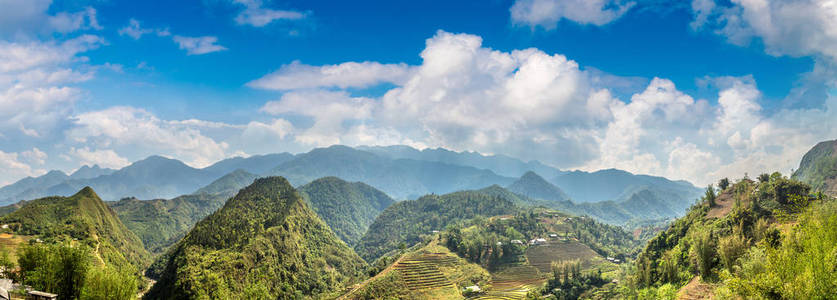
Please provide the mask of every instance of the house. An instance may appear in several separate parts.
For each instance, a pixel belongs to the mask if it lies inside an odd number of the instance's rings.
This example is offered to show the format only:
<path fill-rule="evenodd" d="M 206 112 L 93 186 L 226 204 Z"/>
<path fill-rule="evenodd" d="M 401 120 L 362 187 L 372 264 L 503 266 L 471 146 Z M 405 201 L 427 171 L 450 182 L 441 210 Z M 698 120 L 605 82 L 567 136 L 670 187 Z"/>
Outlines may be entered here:
<path fill-rule="evenodd" d="M 4 289 L 5 288 L 0 287 L 0 299 L 5 300 L 10 300 L 11 298 L 9 293 L 8 290 Z"/>
<path fill-rule="evenodd" d="M 549 237 L 552 238 L 556 238 L 559 236 L 556 234 L 549 234 Z"/>
<path fill-rule="evenodd" d="M 520 240 L 518 240 L 514 239 L 516 240 L 511 240 L 512 245 L 513 244 L 517 244 L 521 245 L 524 243 Z"/>
<path fill-rule="evenodd" d="M 497 246 L 501 246 L 504 244 L 501 242 L 497 242 L 496 244 Z"/>
<path fill-rule="evenodd" d="M 479 286 L 475 285 L 471 286 L 469 286 L 464 288 L 465 293 L 466 292 L 477 293 L 481 292 L 481 290 Z"/>
<path fill-rule="evenodd" d="M 542 245 L 547 243 L 546 239 L 542 238 L 538 238 L 530 240 L 529 244 L 532 245 Z"/>
<path fill-rule="evenodd" d="M 430 232 L 434 234 L 439 233 L 439 231 L 438 230 L 434 230 Z"/>
<path fill-rule="evenodd" d="M 54 294 L 38 291 L 29 291 L 27 294 L 27 299 L 32 300 L 53 300 L 57 299 L 58 294 Z"/>

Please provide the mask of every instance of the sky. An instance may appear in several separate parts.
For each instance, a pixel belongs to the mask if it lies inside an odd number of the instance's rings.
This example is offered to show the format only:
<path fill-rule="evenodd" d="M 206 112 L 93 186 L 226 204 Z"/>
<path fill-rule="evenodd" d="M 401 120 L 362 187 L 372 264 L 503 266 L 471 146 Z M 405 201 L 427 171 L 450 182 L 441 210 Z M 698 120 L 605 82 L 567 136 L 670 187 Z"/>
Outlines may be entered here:
<path fill-rule="evenodd" d="M 541 162 L 564 170 L 617 168 L 705 185 L 724 177 L 738 178 L 776 170 L 788 174 L 815 143 L 837 138 L 837 3 L 833 0 L 725 0 L 663 1 L 659 0 L 309 1 L 248 0 L 120 1 L 0 0 L 0 171 L 0 186 L 54 169 L 71 172 L 86 164 L 118 169 L 153 154 L 179 159 L 194 167 L 204 167 L 227 157 L 284 152 L 298 153 L 331 145 L 404 145 L 506 155 Z"/>

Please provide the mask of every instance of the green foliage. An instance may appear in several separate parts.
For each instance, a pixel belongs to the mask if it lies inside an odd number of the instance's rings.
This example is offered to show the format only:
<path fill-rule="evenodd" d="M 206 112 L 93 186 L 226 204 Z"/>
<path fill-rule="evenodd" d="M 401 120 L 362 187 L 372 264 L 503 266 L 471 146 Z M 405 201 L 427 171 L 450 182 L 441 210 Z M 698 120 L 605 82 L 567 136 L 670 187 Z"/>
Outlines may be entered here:
<path fill-rule="evenodd" d="M 825 203 L 813 205 L 800 217 L 798 223 L 789 234 L 783 237 L 779 247 L 771 247 L 764 243 L 750 249 L 741 259 L 741 266 L 733 271 L 722 274 L 724 286 L 719 292 L 733 297 L 775 299 L 831 299 L 837 287 L 837 248 L 837 203 L 830 201 Z"/>
<path fill-rule="evenodd" d="M 193 230 L 167 252 L 167 259 L 162 276 L 145 297 L 151 299 L 178 299 L 197 298 L 228 299 L 247 294 L 257 298 L 280 298 L 319 297 L 338 290 L 362 275 L 365 264 L 346 244 L 339 240 L 323 221 L 308 207 L 296 191 L 284 178 L 278 177 L 259 178 L 251 185 L 243 189 L 222 208 L 196 224 Z"/>
<path fill-rule="evenodd" d="M 733 234 L 729 236 L 721 238 L 718 243 L 718 254 L 721 262 L 727 270 L 732 271 L 734 265 L 738 258 L 746 251 L 749 246 L 745 238 L 738 234 Z"/>
<path fill-rule="evenodd" d="M 582 275 L 581 264 L 579 261 L 571 261 L 569 262 L 553 262 L 551 266 L 552 276 L 548 281 L 544 289 L 544 293 L 552 294 L 555 298 L 560 300 L 571 299 L 577 299 L 586 291 L 592 288 L 602 286 L 610 281 L 602 278 L 600 270 L 592 271 Z"/>
<path fill-rule="evenodd" d="M 395 201 L 384 193 L 370 186 L 360 182 L 350 183 L 335 177 L 325 177 L 300 187 L 300 191 L 316 213 L 327 223 L 337 236 L 351 246 L 356 244 L 381 212 L 395 202 Z"/>
<path fill-rule="evenodd" d="M 810 150 L 804 155 L 797 171 L 793 173 L 792 178 L 806 183 L 812 186 L 813 190 L 829 192 L 833 195 L 837 192 L 837 150 L 837 141 L 826 141 L 818 144 Z"/>
<path fill-rule="evenodd" d="M 132 267 L 138 269 L 147 265 L 150 257 L 149 253 L 144 249 L 141 240 L 123 224 L 117 216 L 98 196 L 91 188 L 86 187 L 73 196 L 67 197 L 48 197 L 27 202 L 22 208 L 0 219 L 2 223 L 11 224 L 18 234 L 37 236 L 47 243 L 75 242 L 95 250 L 105 264 L 121 268 Z"/>
<path fill-rule="evenodd" d="M 714 187 L 710 184 L 707 188 L 705 192 L 704 201 L 711 207 L 717 206 L 716 205 L 716 196 Z"/>
<path fill-rule="evenodd" d="M 521 240 L 525 242 L 529 239 L 544 235 L 547 231 L 538 220 L 538 215 L 532 212 L 523 212 L 505 220 L 499 219 L 491 221 L 480 218 L 454 225 L 450 225 L 442 234 L 444 243 L 449 249 L 470 261 L 492 269 L 504 262 L 514 262 L 526 259 L 522 257 L 526 246 L 511 243 L 510 240 Z"/>
<path fill-rule="evenodd" d="M 222 206 L 231 195 L 229 192 L 220 194 L 205 194 L 185 195 L 172 199 L 140 200 L 133 198 L 127 198 L 111 203 L 111 207 L 117 214 L 126 227 L 140 237 L 147 250 L 153 253 L 160 253 L 184 236 L 187 231 L 196 223 Z"/>
<path fill-rule="evenodd" d="M 102 268 L 91 268 L 86 277 L 84 285 L 81 290 L 80 299 L 99 300 L 129 300 L 136 299 L 138 283 L 138 279 L 136 275 L 126 270 L 121 270 L 109 267 Z"/>
<path fill-rule="evenodd" d="M 704 232 L 696 232 L 692 238 L 693 243 L 689 253 L 692 263 L 696 268 L 703 280 L 706 281 L 713 277 L 713 267 L 716 265 L 717 255 L 715 248 L 716 244 L 715 240 L 710 232 L 702 231 Z"/>
<path fill-rule="evenodd" d="M 39 290 L 58 294 L 61 299 L 77 299 L 81 294 L 81 290 L 85 281 L 90 264 L 91 256 L 89 250 L 83 247 L 75 247 L 58 244 L 50 245 L 34 244 L 21 247 L 19 256 L 20 274 L 23 283 Z"/>
<path fill-rule="evenodd" d="M 730 180 L 727 178 L 722 178 L 718 183 L 718 188 L 722 191 L 726 190 L 730 185 Z"/>
<path fill-rule="evenodd" d="M 390 251 L 396 249 L 399 243 L 403 242 L 411 245 L 420 241 L 422 235 L 429 235 L 435 230 L 440 231 L 450 224 L 480 216 L 491 216 L 516 213 L 517 208 L 510 200 L 504 197 L 473 191 L 463 191 L 442 195 L 428 195 L 415 200 L 404 201 L 393 204 L 382 212 L 375 220 L 355 248 L 360 255 L 368 261 L 372 261 Z"/>

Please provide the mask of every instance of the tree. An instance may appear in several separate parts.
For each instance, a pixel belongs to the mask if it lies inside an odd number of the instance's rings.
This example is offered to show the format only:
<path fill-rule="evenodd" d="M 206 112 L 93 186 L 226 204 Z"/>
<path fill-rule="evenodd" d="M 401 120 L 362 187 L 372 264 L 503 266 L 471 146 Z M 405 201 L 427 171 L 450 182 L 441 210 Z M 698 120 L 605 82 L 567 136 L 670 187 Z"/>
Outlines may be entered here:
<path fill-rule="evenodd" d="M 729 187 L 730 183 L 729 179 L 728 178 L 724 178 L 719 181 L 718 186 L 721 191 L 725 190 Z"/>
<path fill-rule="evenodd" d="M 716 258 L 715 248 L 715 244 L 712 238 L 712 234 L 707 231 L 695 233 L 690 253 L 693 263 L 704 281 L 711 277 L 712 273 L 712 268 L 714 267 Z"/>
<path fill-rule="evenodd" d="M 766 173 L 765 173 L 758 175 L 758 179 L 760 183 L 765 183 L 770 181 L 770 175 Z"/>
<path fill-rule="evenodd" d="M 716 197 L 715 190 L 712 184 L 710 184 L 707 188 L 704 197 L 709 206 L 712 207 L 716 206 L 716 201 L 715 203 Z"/>
<path fill-rule="evenodd" d="M 59 299 L 79 299 L 89 268 L 91 257 L 88 249 L 82 246 L 73 246 L 60 244 L 52 245 L 33 244 L 21 247 L 18 258 L 22 282 L 36 289 L 59 294 Z"/>

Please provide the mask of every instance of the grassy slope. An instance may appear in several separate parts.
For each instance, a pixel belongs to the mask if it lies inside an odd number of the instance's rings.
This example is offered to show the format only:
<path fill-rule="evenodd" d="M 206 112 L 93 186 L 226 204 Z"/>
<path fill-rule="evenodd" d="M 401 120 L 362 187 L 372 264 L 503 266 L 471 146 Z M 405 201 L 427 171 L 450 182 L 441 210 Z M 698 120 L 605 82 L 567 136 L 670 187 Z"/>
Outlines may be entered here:
<path fill-rule="evenodd" d="M 48 197 L 27 202 L 22 208 L 4 217 L 0 221 L 5 224 L 11 224 L 18 234 L 36 236 L 47 242 L 54 242 L 77 240 L 95 250 L 105 263 L 116 266 L 123 266 L 130 264 L 138 268 L 142 268 L 149 263 L 150 256 L 144 248 L 140 239 L 123 224 L 117 216 L 96 194 L 91 188 L 86 187 L 73 196 L 67 197 Z"/>
<path fill-rule="evenodd" d="M 837 140 L 833 141 L 828 141 L 819 143 L 805 154 L 797 171 L 794 172 L 793 178 L 801 181 L 810 184 L 815 191 L 822 191 L 833 196 L 837 196 Z"/>

